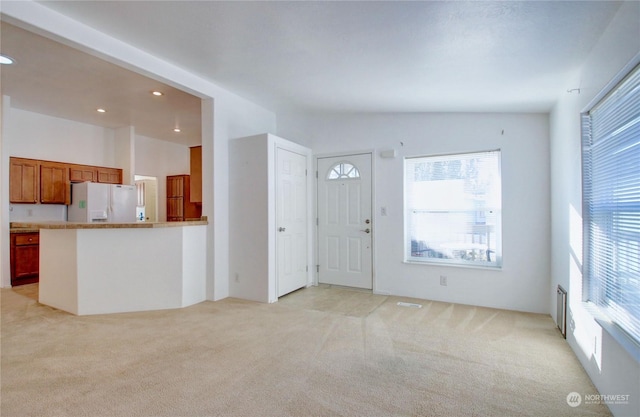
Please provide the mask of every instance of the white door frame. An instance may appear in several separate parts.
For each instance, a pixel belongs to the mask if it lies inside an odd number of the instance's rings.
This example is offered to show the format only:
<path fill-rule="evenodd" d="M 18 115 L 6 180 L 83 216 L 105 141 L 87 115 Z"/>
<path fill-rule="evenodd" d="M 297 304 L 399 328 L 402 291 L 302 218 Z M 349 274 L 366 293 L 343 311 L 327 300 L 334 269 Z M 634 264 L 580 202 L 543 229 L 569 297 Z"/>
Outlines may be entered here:
<path fill-rule="evenodd" d="M 318 154 L 314 155 L 314 161 L 315 181 L 313 181 L 313 196 L 314 200 L 313 209 L 314 222 L 313 233 L 313 241 L 315 245 L 314 251 L 315 267 L 313 271 L 313 286 L 319 286 L 319 274 L 318 270 L 319 260 L 319 250 L 318 215 L 318 159 L 325 158 L 343 157 L 347 158 L 354 155 L 370 154 L 371 158 L 371 209 L 372 213 L 371 217 L 372 221 L 371 250 L 372 292 L 377 294 L 376 275 L 376 241 L 377 211 L 374 203 L 376 200 L 375 196 L 376 172 L 376 161 L 375 157 L 376 153 L 374 149 L 367 149 L 358 151 L 326 153 Z"/>

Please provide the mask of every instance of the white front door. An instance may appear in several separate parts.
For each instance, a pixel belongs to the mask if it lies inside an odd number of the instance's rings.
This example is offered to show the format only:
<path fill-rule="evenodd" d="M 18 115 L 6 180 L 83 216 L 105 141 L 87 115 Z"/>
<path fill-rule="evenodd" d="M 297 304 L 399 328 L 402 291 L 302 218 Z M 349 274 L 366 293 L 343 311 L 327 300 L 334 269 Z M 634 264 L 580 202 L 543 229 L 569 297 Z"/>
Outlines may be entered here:
<path fill-rule="evenodd" d="M 372 288 L 372 240 L 373 226 L 371 212 L 372 196 L 371 153 L 318 159 L 318 231 L 319 283 L 370 289 Z"/>
<path fill-rule="evenodd" d="M 306 156 L 280 148 L 276 149 L 276 223 L 277 293 L 278 297 L 307 285 L 307 199 Z"/>

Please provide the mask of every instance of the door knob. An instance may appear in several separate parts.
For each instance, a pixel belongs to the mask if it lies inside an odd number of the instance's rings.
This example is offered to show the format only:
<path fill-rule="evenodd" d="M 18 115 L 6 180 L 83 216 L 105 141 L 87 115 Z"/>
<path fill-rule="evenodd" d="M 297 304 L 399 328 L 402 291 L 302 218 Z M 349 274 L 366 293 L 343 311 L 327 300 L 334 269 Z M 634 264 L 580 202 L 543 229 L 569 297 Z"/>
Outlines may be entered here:
<path fill-rule="evenodd" d="M 284 232 L 286 230 L 285 227 L 279 227 L 278 231 L 280 232 Z"/>
<path fill-rule="evenodd" d="M 362 231 L 366 233 L 370 233 L 370 229 L 369 228 L 365 228 L 367 229 L 361 230 Z"/>

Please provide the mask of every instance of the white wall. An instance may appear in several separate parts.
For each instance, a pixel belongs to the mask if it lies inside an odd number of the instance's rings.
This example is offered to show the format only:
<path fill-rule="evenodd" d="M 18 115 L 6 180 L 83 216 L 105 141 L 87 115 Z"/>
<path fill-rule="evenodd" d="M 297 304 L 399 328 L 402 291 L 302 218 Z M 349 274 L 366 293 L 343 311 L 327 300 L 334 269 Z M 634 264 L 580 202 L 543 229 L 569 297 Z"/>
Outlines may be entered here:
<path fill-rule="evenodd" d="M 12 107 L 7 125 L 6 136 L 2 138 L 7 142 L 5 148 L 11 156 L 100 166 L 117 167 L 115 159 L 114 146 L 114 130 L 23 110 Z"/>
<path fill-rule="evenodd" d="M 566 89 L 581 88 L 580 93 L 562 94 L 551 115 L 551 157 L 552 199 L 551 284 L 548 295 L 552 305 L 550 312 L 555 317 L 554 305 L 557 285 L 562 285 L 568 292 L 567 340 L 601 394 L 613 394 L 630 395 L 628 404 L 609 404 L 615 416 L 640 416 L 640 364 L 635 360 L 605 331 L 596 323 L 582 301 L 582 213 L 580 124 L 579 115 L 603 88 L 640 50 L 640 2 L 630 0 L 622 6 L 584 64 L 572 79 L 567 82 Z"/>
<path fill-rule="evenodd" d="M 135 166 L 135 127 L 131 126 L 124 126 L 114 129 L 114 136 L 115 140 L 114 147 L 114 155 L 117 167 L 122 169 L 122 184 L 132 185 L 134 184 Z"/>
<path fill-rule="evenodd" d="M 375 149 L 374 196 L 374 291 L 378 293 L 411 296 L 427 299 L 540 313 L 549 313 L 548 291 L 550 270 L 549 156 L 548 116 L 543 114 L 419 114 L 320 115 L 279 119 L 278 135 L 303 143 L 317 154 Z M 503 266 L 501 270 L 408 264 L 404 263 L 403 206 L 403 157 L 498 149 L 502 149 L 503 215 Z M 393 159 L 381 159 L 379 152 L 386 149 L 396 149 L 399 155 Z M 440 286 L 440 275 L 448 276 L 448 286 Z M 380 216 L 380 207 L 387 207 L 387 216 Z"/>
<path fill-rule="evenodd" d="M 203 214 L 210 219 L 210 227 L 208 236 L 210 248 L 214 249 L 209 258 L 212 268 L 209 268 L 209 285 L 207 289 L 207 299 L 218 300 L 228 297 L 230 293 L 229 284 L 231 278 L 230 265 L 230 234 L 235 232 L 230 229 L 229 178 L 229 143 L 230 139 L 275 131 L 275 115 L 232 94 L 221 91 L 215 94 L 215 100 L 204 100 L 202 105 L 203 119 Z M 205 132 L 212 134 L 212 140 L 205 142 Z"/>

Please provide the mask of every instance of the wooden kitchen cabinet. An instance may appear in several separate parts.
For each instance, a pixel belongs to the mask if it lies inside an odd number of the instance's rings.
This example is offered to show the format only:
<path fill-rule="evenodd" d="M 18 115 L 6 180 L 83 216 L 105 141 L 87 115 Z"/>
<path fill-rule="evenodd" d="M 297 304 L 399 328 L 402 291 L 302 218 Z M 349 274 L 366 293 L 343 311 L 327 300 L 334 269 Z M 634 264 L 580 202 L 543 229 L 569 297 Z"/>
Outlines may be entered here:
<path fill-rule="evenodd" d="M 201 206 L 190 201 L 190 175 L 177 175 L 175 176 L 167 176 L 166 188 L 167 200 L 167 221 L 173 221 L 198 220 L 201 218 Z"/>
<path fill-rule="evenodd" d="M 97 167 L 97 182 L 101 183 L 118 184 L 122 184 L 122 169 L 114 168 Z"/>
<path fill-rule="evenodd" d="M 10 203 L 38 203 L 38 184 L 39 176 L 38 161 L 29 159 L 10 157 Z"/>
<path fill-rule="evenodd" d="M 116 168 L 102 167 L 85 165 L 71 164 L 67 164 L 69 167 L 69 180 L 72 182 L 94 182 L 116 184 L 122 184 L 122 169 Z"/>
<path fill-rule="evenodd" d="M 68 169 L 66 164 L 54 162 L 40 161 L 40 202 L 44 204 L 70 204 L 70 184 L 68 178 Z"/>
<path fill-rule="evenodd" d="M 69 165 L 69 180 L 72 182 L 97 182 L 97 168 L 93 166 L 81 165 L 71 164 L 73 165 Z"/>
<path fill-rule="evenodd" d="M 194 147 L 190 147 L 190 201 L 196 203 L 202 203 L 202 146 L 196 146 Z"/>
<path fill-rule="evenodd" d="M 14 286 L 38 282 L 39 280 L 39 232 L 21 232 L 19 233 L 11 233 L 10 261 L 11 277 L 11 285 Z"/>
<path fill-rule="evenodd" d="M 10 157 L 10 203 L 51 204 L 70 204 L 70 182 L 96 182 L 118 184 L 122 184 L 123 170 L 118 168 L 102 167 L 15 157 Z"/>
<path fill-rule="evenodd" d="M 166 183 L 167 205 L 167 221 L 183 221 L 184 219 L 184 176 L 168 176 Z"/>

